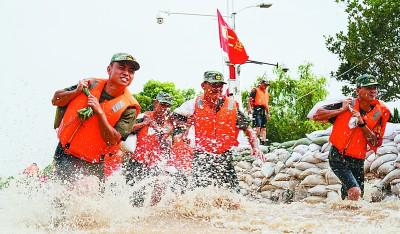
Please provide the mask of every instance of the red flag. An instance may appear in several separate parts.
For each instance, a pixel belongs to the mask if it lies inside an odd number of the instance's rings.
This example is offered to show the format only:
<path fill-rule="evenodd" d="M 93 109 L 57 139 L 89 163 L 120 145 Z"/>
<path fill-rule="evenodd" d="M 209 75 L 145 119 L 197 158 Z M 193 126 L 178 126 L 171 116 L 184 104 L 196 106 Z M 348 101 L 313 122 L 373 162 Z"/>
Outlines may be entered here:
<path fill-rule="evenodd" d="M 235 33 L 224 20 L 218 9 L 217 8 L 218 21 L 219 29 L 220 45 L 223 50 L 228 54 L 229 60 L 231 64 L 241 64 L 245 63 L 248 59 L 248 56 L 243 45 L 239 40 L 236 34 Z"/>

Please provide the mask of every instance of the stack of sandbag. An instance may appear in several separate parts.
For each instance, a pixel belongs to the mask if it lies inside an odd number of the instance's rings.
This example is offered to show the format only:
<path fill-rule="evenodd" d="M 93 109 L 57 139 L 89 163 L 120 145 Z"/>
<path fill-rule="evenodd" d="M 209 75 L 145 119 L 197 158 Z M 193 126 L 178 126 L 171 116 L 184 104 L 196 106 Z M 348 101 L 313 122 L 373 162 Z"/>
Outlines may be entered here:
<path fill-rule="evenodd" d="M 271 147 L 272 152 L 265 154 L 266 161 L 262 162 L 248 156 L 241 156 L 246 160 L 236 162 L 235 169 L 238 175 L 240 188 L 243 194 L 250 194 L 254 196 L 258 195 L 264 198 L 279 201 L 286 201 L 291 200 L 300 201 L 306 198 L 311 202 L 316 201 L 322 201 L 328 198 L 332 198 L 337 197 L 341 186 L 340 182 L 329 168 L 328 159 L 328 152 L 330 147 L 328 140 L 331 129 L 310 133 L 308 137 L 293 141 L 287 142 Z"/>
<path fill-rule="evenodd" d="M 329 167 L 328 156 L 331 145 L 328 141 L 331 128 L 321 131 L 316 131 L 307 135 L 307 138 L 281 143 L 273 143 L 269 149 L 270 153 L 264 154 L 266 161 L 262 162 L 249 155 L 251 151 L 250 147 L 238 150 L 234 155 L 235 163 L 235 169 L 238 175 L 241 192 L 245 194 L 277 201 L 304 201 L 312 203 L 323 201 L 327 199 L 337 199 L 339 196 L 341 185 L 340 181 Z M 371 150 L 367 155 L 368 159 L 365 162 L 365 172 L 368 173 L 367 177 L 377 182 L 374 187 L 377 191 L 381 191 L 385 186 L 392 189 L 386 195 L 399 195 L 400 191 L 400 126 L 399 131 L 395 130 L 385 134 L 384 141 L 385 143 L 377 150 L 376 154 Z M 398 125 L 392 125 L 392 129 Z"/>
<path fill-rule="evenodd" d="M 374 185 L 372 191 L 372 201 L 380 201 L 386 197 L 393 195 L 400 196 L 400 128 L 400 124 L 396 124 L 388 123 L 383 139 L 383 143 L 381 147 L 378 148 L 376 152 L 370 152 L 364 164 L 364 172 L 369 173 L 370 177 L 376 178 L 378 179 Z"/>

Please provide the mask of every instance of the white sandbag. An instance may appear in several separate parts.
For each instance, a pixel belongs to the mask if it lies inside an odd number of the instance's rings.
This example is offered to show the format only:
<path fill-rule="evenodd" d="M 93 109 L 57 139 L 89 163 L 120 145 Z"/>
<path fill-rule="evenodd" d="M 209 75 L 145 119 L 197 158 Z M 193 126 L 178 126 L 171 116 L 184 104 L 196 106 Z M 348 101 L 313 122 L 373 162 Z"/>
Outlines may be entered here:
<path fill-rule="evenodd" d="M 329 142 L 326 143 L 322 146 L 321 151 L 322 153 L 329 152 L 330 148 L 331 150 L 332 144 Z"/>
<path fill-rule="evenodd" d="M 328 159 L 329 152 L 322 153 L 320 152 L 315 152 L 314 151 L 313 156 L 321 161 L 321 162 L 329 160 Z"/>
<path fill-rule="evenodd" d="M 320 175 L 316 174 L 315 174 L 307 176 L 300 184 L 303 186 L 307 186 L 310 187 L 318 185 L 327 185 L 327 184 L 324 177 Z"/>
<path fill-rule="evenodd" d="M 329 137 L 331 136 L 321 136 L 323 137 L 319 137 L 312 140 L 312 143 L 321 146 L 328 142 L 329 141 Z"/>
<path fill-rule="evenodd" d="M 400 183 L 395 184 L 391 185 L 391 191 L 394 195 L 399 196 L 400 194 Z"/>
<path fill-rule="evenodd" d="M 316 174 L 320 174 L 319 172 L 322 170 L 319 168 L 310 168 L 302 172 L 299 176 L 299 178 L 303 179 L 304 178 L 310 175 Z"/>
<path fill-rule="evenodd" d="M 135 134 L 130 134 L 125 141 L 122 141 L 120 145 L 121 145 L 121 148 L 132 153 L 134 153 L 135 149 L 136 149 L 137 141 L 137 135 Z"/>
<path fill-rule="evenodd" d="M 324 202 L 326 198 L 325 197 L 315 196 L 308 196 L 310 197 L 306 197 L 306 198 L 302 200 L 307 203 L 314 204 Z"/>
<path fill-rule="evenodd" d="M 341 184 L 341 181 L 339 179 L 330 168 L 326 173 L 325 175 L 325 179 L 328 185 Z"/>
<path fill-rule="evenodd" d="M 252 166 L 250 162 L 245 161 L 241 161 L 235 166 L 237 166 L 243 169 L 247 170 L 251 170 Z"/>
<path fill-rule="evenodd" d="M 260 187 L 262 184 L 262 179 L 260 178 L 255 178 L 253 181 L 253 185 L 257 185 L 255 186 Z"/>
<path fill-rule="evenodd" d="M 285 165 L 287 166 L 285 167 L 294 167 L 294 163 L 299 161 L 302 157 L 302 154 L 295 152 L 293 152 L 290 158 L 286 161 Z"/>
<path fill-rule="evenodd" d="M 342 185 L 340 184 L 329 184 L 331 185 L 327 185 L 326 188 L 328 191 L 336 191 L 336 192 L 341 190 Z"/>
<path fill-rule="evenodd" d="M 387 175 L 387 174 L 395 169 L 394 163 L 393 161 L 389 161 L 389 162 L 384 163 L 378 168 L 377 172 L 378 176 L 382 177 L 383 176 Z"/>
<path fill-rule="evenodd" d="M 250 171 L 251 174 L 257 171 L 260 171 L 260 167 L 252 167 L 252 169 Z"/>
<path fill-rule="evenodd" d="M 309 148 L 308 145 L 297 145 L 293 150 L 293 152 L 296 152 L 302 155 L 306 153 L 307 152 Z"/>
<path fill-rule="evenodd" d="M 310 152 L 319 151 L 322 147 L 322 146 L 312 143 L 308 146 L 308 150 L 312 151 Z"/>
<path fill-rule="evenodd" d="M 308 193 L 314 196 L 323 196 L 325 197 L 327 195 L 328 191 L 326 188 L 326 186 L 322 185 L 318 185 L 314 187 L 313 187 L 308 190 Z"/>
<path fill-rule="evenodd" d="M 306 162 L 297 162 L 295 165 L 295 167 L 296 169 L 304 171 L 310 168 L 316 168 L 318 167 L 314 164 Z"/>
<path fill-rule="evenodd" d="M 276 163 L 278 160 L 278 155 L 275 153 L 269 153 L 265 155 L 266 160 L 267 162 L 271 162 Z"/>
<path fill-rule="evenodd" d="M 274 170 L 275 174 L 278 174 L 285 166 L 286 165 L 282 162 L 280 161 L 276 164 L 275 168 L 275 172 Z"/>
<path fill-rule="evenodd" d="M 397 154 L 386 154 L 378 158 L 372 163 L 370 167 L 370 171 L 373 173 L 376 173 L 378 168 L 384 163 L 385 163 L 389 161 L 393 161 L 397 159 Z"/>
<path fill-rule="evenodd" d="M 276 187 L 270 184 L 266 185 L 264 185 L 261 189 L 261 191 L 273 191 L 277 188 Z"/>
<path fill-rule="evenodd" d="M 264 178 L 264 175 L 260 172 L 262 171 L 258 171 L 254 172 L 253 174 L 251 174 L 253 178 L 262 178 L 260 179 Z"/>
<path fill-rule="evenodd" d="M 245 174 L 245 182 L 249 185 L 251 185 L 253 183 L 254 179 L 251 175 L 247 174 L 246 176 Z"/>
<path fill-rule="evenodd" d="M 322 162 L 322 161 L 317 158 L 316 159 L 310 151 L 309 151 L 305 153 L 303 157 L 302 157 L 300 161 L 302 162 L 306 162 L 310 163 L 315 164 Z"/>
<path fill-rule="evenodd" d="M 398 150 L 397 147 L 393 146 L 386 146 L 384 147 L 379 147 L 377 151 L 377 155 L 393 154 L 396 154 L 400 152 Z"/>
<path fill-rule="evenodd" d="M 392 140 L 396 137 L 398 133 L 396 132 L 400 132 L 400 124 L 396 124 L 388 122 L 386 125 L 386 126 L 383 138 Z"/>
<path fill-rule="evenodd" d="M 393 141 L 392 141 L 382 144 L 381 148 L 382 147 L 392 146 L 397 147 L 397 143 Z"/>
<path fill-rule="evenodd" d="M 397 146 L 397 150 L 399 151 L 400 154 L 400 142 Z"/>
<path fill-rule="evenodd" d="M 284 152 L 286 153 L 279 154 L 278 159 L 280 161 L 284 163 L 291 157 L 291 154 L 288 152 Z"/>
<path fill-rule="evenodd" d="M 325 130 L 317 130 L 311 133 L 305 135 L 311 140 L 315 140 L 314 139 L 322 136 L 326 136 L 327 135 Z"/>
<path fill-rule="evenodd" d="M 299 177 L 300 175 L 303 171 L 299 170 L 295 168 L 290 168 L 286 173 L 288 174 L 292 177 L 297 178 L 301 178 Z"/>
<path fill-rule="evenodd" d="M 289 181 L 271 181 L 271 185 L 272 185 L 278 188 L 283 189 L 288 189 L 293 190 L 296 186 L 297 185 L 298 185 L 300 181 L 296 180 L 291 180 Z"/>
<path fill-rule="evenodd" d="M 237 166 L 234 166 L 234 168 L 236 173 L 243 172 L 244 170 L 244 169 Z"/>
<path fill-rule="evenodd" d="M 280 148 L 280 149 L 273 150 L 275 151 L 272 153 L 276 153 L 279 157 L 280 154 L 284 154 L 289 152 L 285 149 Z"/>
<path fill-rule="evenodd" d="M 375 153 L 370 154 L 372 155 L 367 156 L 366 160 L 364 162 L 364 172 L 365 174 L 369 172 L 370 172 L 370 168 L 372 163 L 373 163 L 376 158 L 376 157 Z"/>
<path fill-rule="evenodd" d="M 391 181 L 390 184 L 393 185 L 399 183 L 400 183 L 400 179 L 395 179 Z"/>
<path fill-rule="evenodd" d="M 242 181 L 239 181 L 239 186 L 241 190 L 243 189 L 248 190 L 250 188 L 248 184 Z"/>
<path fill-rule="evenodd" d="M 394 142 L 397 144 L 399 144 L 400 142 L 400 134 L 399 134 L 394 138 Z"/>
<path fill-rule="evenodd" d="M 327 196 L 327 200 L 338 200 L 339 198 L 339 193 L 335 191 L 328 191 Z"/>
<path fill-rule="evenodd" d="M 263 145 L 260 145 L 259 147 L 261 152 L 264 154 L 268 153 L 268 147 Z"/>
<path fill-rule="evenodd" d="M 400 179 L 400 169 L 396 169 L 390 172 L 390 173 L 386 175 L 382 181 L 382 183 L 386 185 L 387 184 L 391 182 L 392 180 L 396 179 Z"/>
<path fill-rule="evenodd" d="M 263 162 L 259 159 L 255 159 L 257 160 L 253 161 L 252 166 L 255 167 L 259 167 L 260 168 L 261 167 Z"/>
<path fill-rule="evenodd" d="M 329 163 L 327 162 L 319 162 L 321 163 L 317 163 L 316 166 L 319 168 L 324 169 L 329 168 Z"/>
<path fill-rule="evenodd" d="M 276 174 L 276 175 L 271 182 L 272 185 L 272 181 L 287 181 L 289 180 L 291 176 L 289 174 L 283 173 L 280 173 Z"/>
<path fill-rule="evenodd" d="M 274 168 L 275 166 L 276 165 L 270 162 L 267 162 L 263 163 L 263 164 L 261 168 L 261 173 L 267 178 L 271 177 L 274 173 L 275 169 Z"/>
<path fill-rule="evenodd" d="M 301 186 L 297 186 L 296 188 L 295 186 L 294 193 L 294 201 L 297 202 L 301 201 L 306 198 L 308 194 L 307 193 L 308 188 L 306 187 Z"/>
<path fill-rule="evenodd" d="M 268 178 L 263 177 L 262 180 L 262 185 L 266 185 L 270 183 L 270 179 Z"/>
<path fill-rule="evenodd" d="M 341 103 L 345 99 L 343 98 L 336 98 L 334 99 L 333 99 L 321 101 L 315 104 L 313 108 L 310 111 L 307 116 L 307 118 L 313 120 L 313 117 L 317 110 L 325 106 Z"/>

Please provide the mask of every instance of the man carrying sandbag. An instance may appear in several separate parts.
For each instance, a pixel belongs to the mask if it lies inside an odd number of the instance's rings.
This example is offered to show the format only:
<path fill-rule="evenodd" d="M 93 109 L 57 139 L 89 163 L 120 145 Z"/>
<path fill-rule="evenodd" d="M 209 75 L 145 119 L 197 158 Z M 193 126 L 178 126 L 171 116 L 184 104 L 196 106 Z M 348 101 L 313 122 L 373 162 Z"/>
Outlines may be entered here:
<path fill-rule="evenodd" d="M 129 185 L 133 185 L 142 180 L 153 175 L 155 177 L 165 172 L 168 170 L 167 165 L 170 159 L 172 143 L 173 124 L 169 121 L 168 117 L 170 113 L 170 109 L 173 104 L 172 97 L 169 93 L 160 91 L 157 95 L 156 99 L 154 101 L 154 110 L 152 111 L 145 112 L 143 118 L 139 118 L 132 128 L 132 133 L 137 135 L 137 145 L 134 152 L 129 154 L 130 160 L 125 164 L 126 174 L 126 180 Z M 151 202 L 153 206 L 160 201 L 162 193 L 165 191 L 166 182 L 156 181 L 155 188 L 153 191 Z M 145 188 L 143 188 L 138 191 L 136 191 L 132 197 L 132 203 L 136 206 L 142 206 L 145 198 Z"/>
<path fill-rule="evenodd" d="M 109 77 L 108 79 L 84 79 L 74 86 L 56 91 L 52 100 L 53 105 L 65 110 L 61 123 L 57 121 L 59 143 L 54 156 L 57 177 L 63 180 L 72 181 L 76 179 L 79 175 L 93 175 L 102 180 L 105 174 L 110 174 L 119 162 L 121 157 L 119 154 L 119 144 L 121 140 L 125 140 L 130 133 L 136 117 L 140 110 L 139 105 L 127 88 L 132 82 L 135 72 L 140 68 L 139 64 L 132 55 L 124 53 L 118 53 L 113 55 L 107 70 Z"/>
<path fill-rule="evenodd" d="M 192 120 L 195 130 L 195 149 L 193 157 L 193 174 L 195 187 L 206 187 L 212 185 L 220 187 L 224 187 L 238 192 L 239 190 L 237 177 L 232 162 L 231 148 L 238 145 L 237 137 L 241 129 L 245 132 L 253 149 L 251 154 L 259 158 L 263 159 L 263 155 L 260 150 L 254 132 L 249 125 L 250 121 L 238 108 L 234 99 L 221 94 L 225 83 L 223 76 L 220 72 L 214 71 L 208 71 L 204 73 L 203 82 L 200 86 L 204 89 L 204 94 L 184 103 L 178 108 L 174 110 L 174 114 L 179 118 L 188 118 Z"/>
<path fill-rule="evenodd" d="M 254 88 L 252 90 L 248 99 L 248 113 L 253 115 L 253 127 L 256 131 L 257 138 L 260 134 L 260 143 L 265 146 L 267 142 L 266 133 L 266 127 L 267 119 L 270 120 L 269 103 L 269 94 L 266 88 L 270 85 L 267 80 L 261 80 L 259 86 Z"/>
<path fill-rule="evenodd" d="M 376 150 L 382 143 L 384 133 L 386 124 L 390 117 L 390 112 L 383 102 L 376 99 L 378 91 L 379 84 L 376 77 L 368 74 L 364 74 L 356 79 L 356 93 L 358 97 L 354 99 L 350 98 L 340 103 L 331 105 L 318 109 L 313 116 L 313 120 L 321 122 L 329 121 L 334 124 L 332 132 L 329 140 L 333 145 L 329 153 L 329 163 L 333 171 L 342 183 L 342 199 L 357 200 L 363 196 L 364 188 L 364 172 L 363 167 L 367 151 L 372 150 Z"/>

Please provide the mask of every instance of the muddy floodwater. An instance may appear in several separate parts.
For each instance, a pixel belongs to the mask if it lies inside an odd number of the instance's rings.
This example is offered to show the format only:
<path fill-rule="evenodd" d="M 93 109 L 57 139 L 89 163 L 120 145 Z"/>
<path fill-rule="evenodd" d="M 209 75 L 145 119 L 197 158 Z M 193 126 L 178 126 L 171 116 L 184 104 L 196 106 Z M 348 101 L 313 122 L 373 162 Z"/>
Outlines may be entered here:
<path fill-rule="evenodd" d="M 61 233 L 73 232 L 86 233 L 328 233 L 400 233 L 400 202 L 395 199 L 378 203 L 370 203 L 367 189 L 365 200 L 356 202 L 336 200 L 324 203 L 310 204 L 302 202 L 296 202 L 289 204 L 283 204 L 262 202 L 223 190 L 214 188 L 206 188 L 188 192 L 178 198 L 169 188 L 159 204 L 151 207 L 147 198 L 143 207 L 134 207 L 129 203 L 130 197 L 135 188 L 126 185 L 122 176 L 115 176 L 106 182 L 103 192 L 99 192 L 99 184 L 93 179 L 86 179 L 81 181 L 72 191 L 57 183 L 51 182 L 41 183 L 34 180 L 18 180 L 12 183 L 9 188 L 0 190 L 0 217 L 1 233 Z"/>

